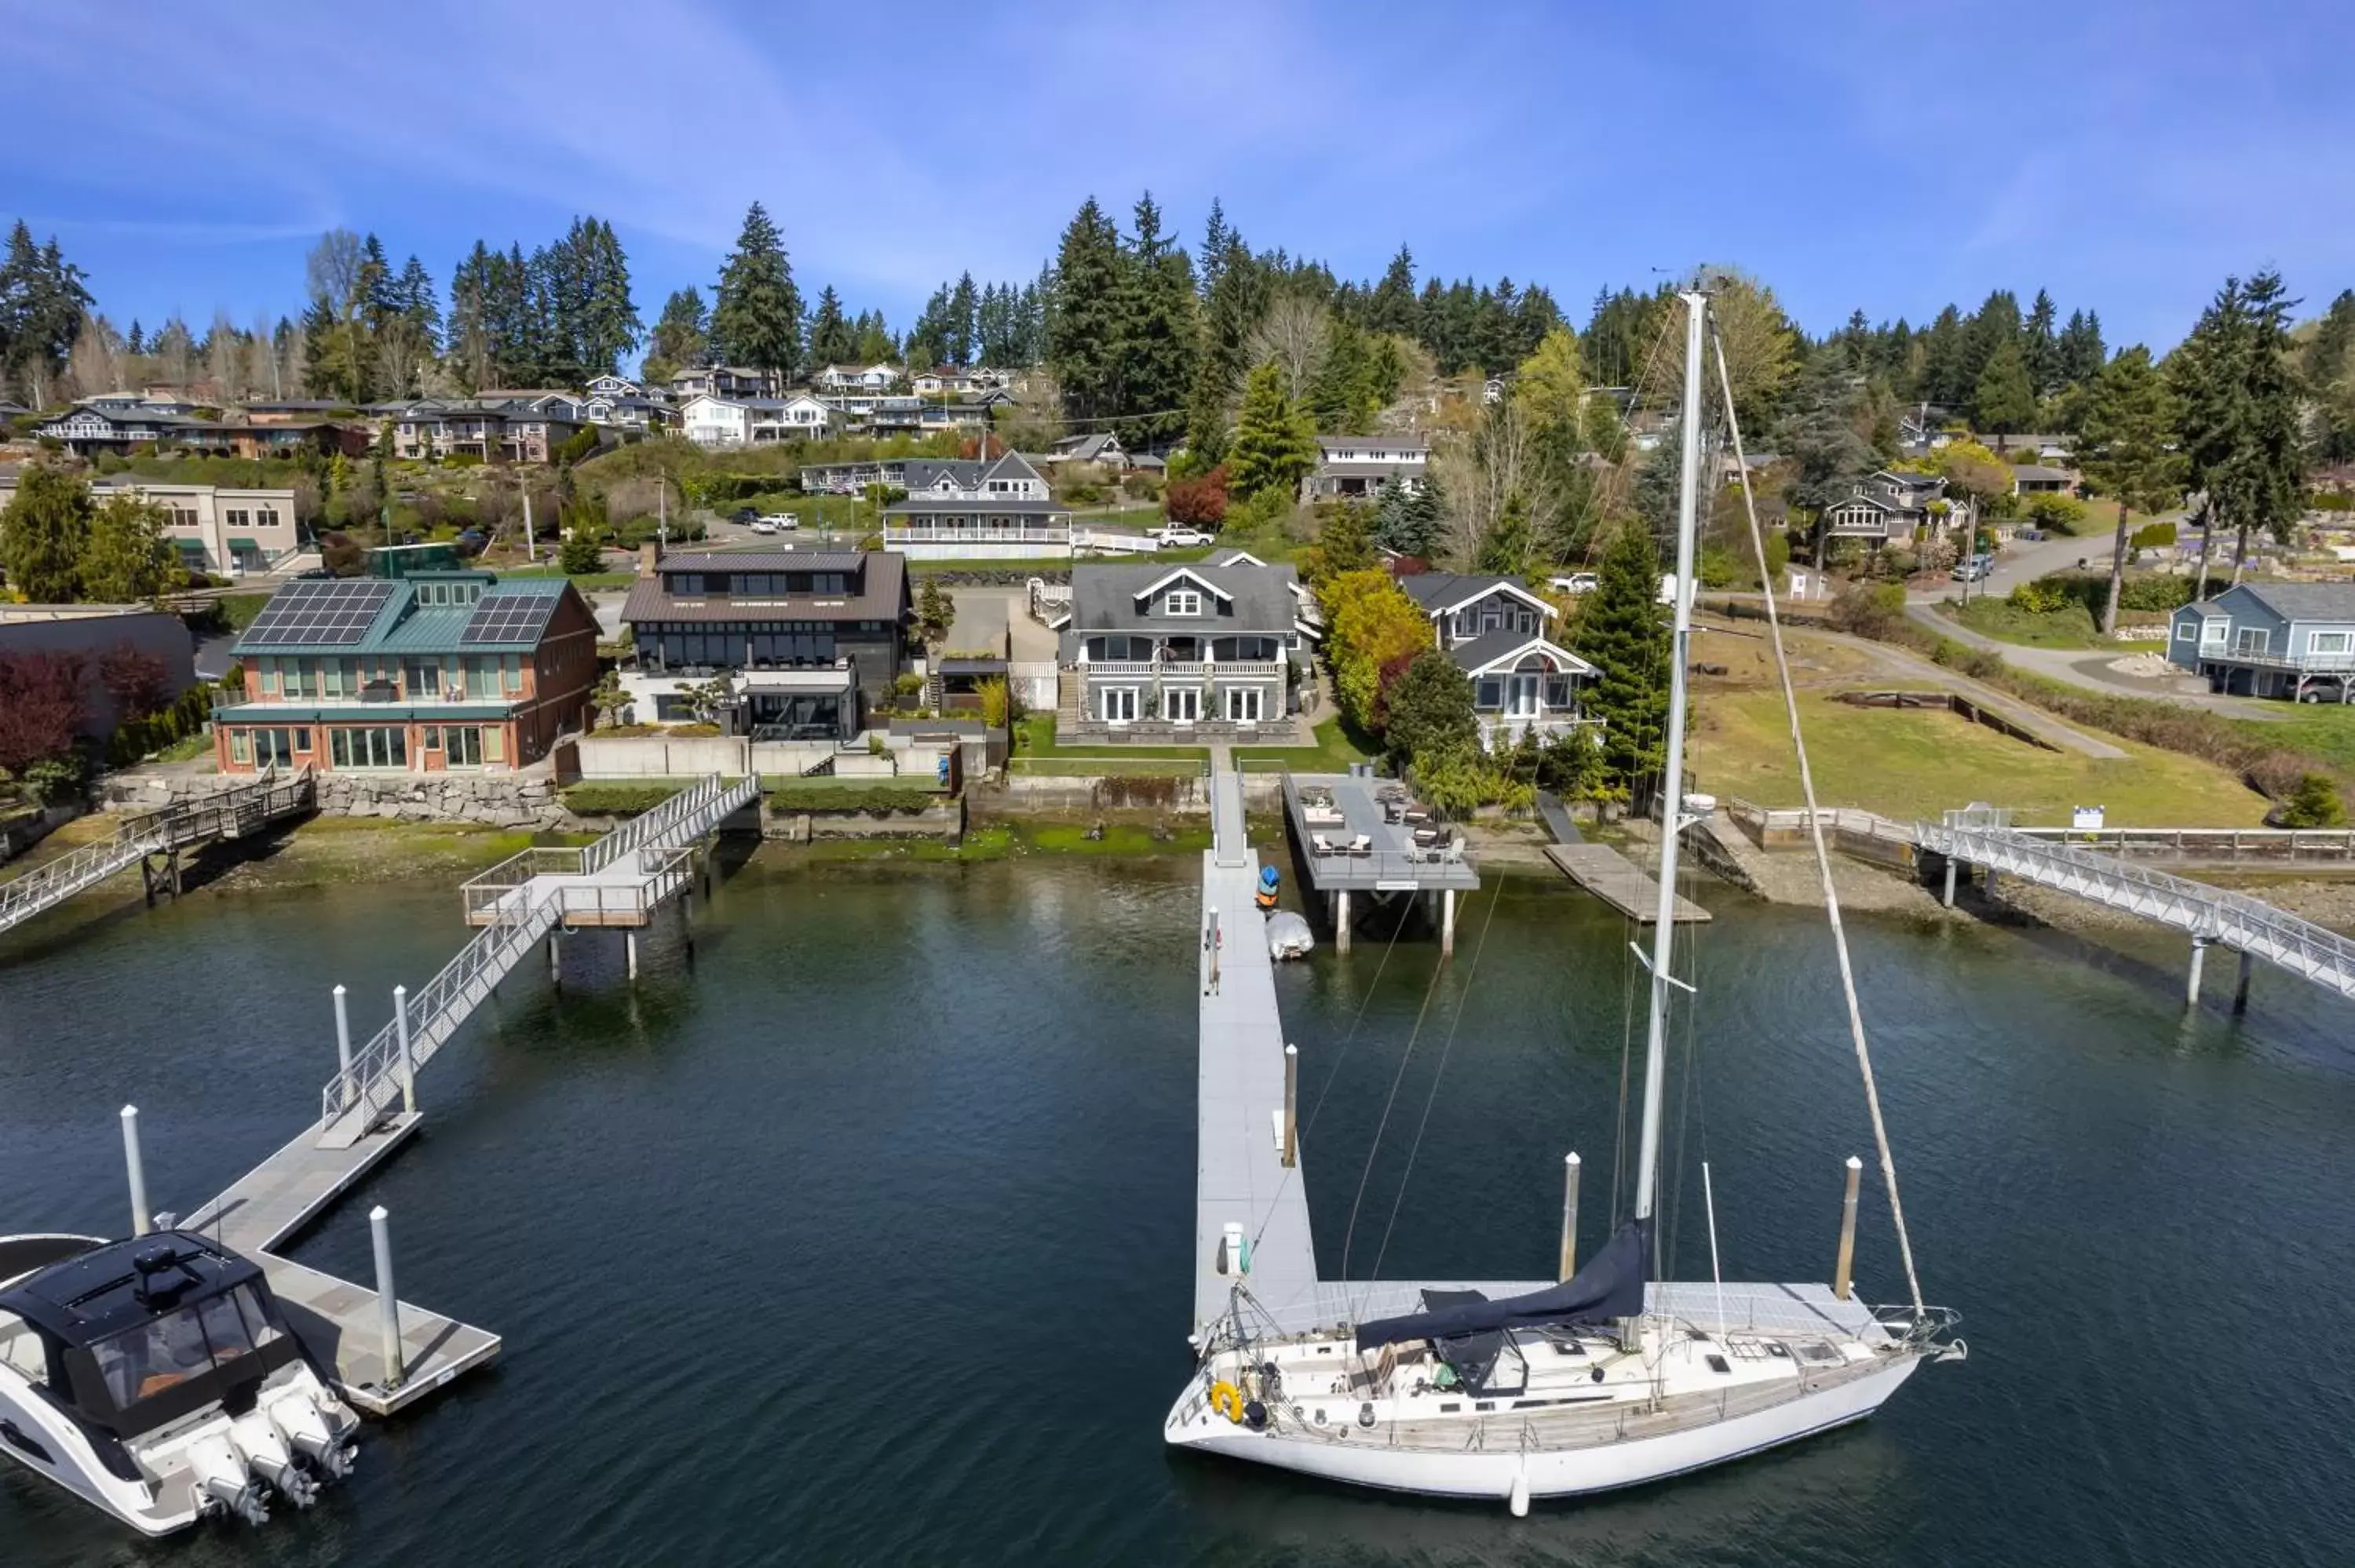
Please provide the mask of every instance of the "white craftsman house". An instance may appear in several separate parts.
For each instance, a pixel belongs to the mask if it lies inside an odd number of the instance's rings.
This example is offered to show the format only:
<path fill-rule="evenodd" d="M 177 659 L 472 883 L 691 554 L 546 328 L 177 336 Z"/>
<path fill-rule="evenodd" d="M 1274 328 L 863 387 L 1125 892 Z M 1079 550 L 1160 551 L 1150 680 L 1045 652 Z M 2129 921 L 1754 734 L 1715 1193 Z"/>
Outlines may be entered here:
<path fill-rule="evenodd" d="M 1071 512 L 1053 498 L 1047 482 L 1023 456 L 1009 451 L 990 461 L 904 460 L 898 482 L 908 493 L 883 510 L 883 546 L 918 559 L 1016 559 L 1070 556 L 1071 549 Z"/>
<path fill-rule="evenodd" d="M 1943 532 L 1947 527 L 1966 525 L 1973 516 L 1967 501 L 1947 496 L 1945 481 L 1938 475 L 1882 470 L 1859 482 L 1853 495 L 1825 509 L 1820 517 L 1828 538 L 1859 540 L 1870 551 Z"/>
<path fill-rule="evenodd" d="M 1584 717 L 1581 706 L 1581 685 L 1597 673 L 1593 665 L 1549 638 L 1560 611 L 1513 577 L 1433 572 L 1400 577 L 1399 585 L 1431 617 L 1438 647 L 1450 656 L 1470 681 L 1484 748 L 1493 751 L 1517 744 L 1527 734 L 1552 737 L 1597 722 Z"/>
<path fill-rule="evenodd" d="M 864 366 L 827 365 L 811 378 L 813 387 L 826 392 L 857 391 L 887 392 L 900 377 L 899 367 L 889 364 L 876 364 Z"/>
<path fill-rule="evenodd" d="M 1361 437 L 1320 435 L 1316 438 L 1319 455 L 1316 468 L 1305 482 L 1305 499 L 1363 498 L 1377 494 L 1387 481 L 1396 480 L 1404 493 L 1416 493 L 1428 482 L 1429 445 L 1421 440 L 1402 437 Z"/>
<path fill-rule="evenodd" d="M 2212 691 L 2236 694 L 2286 697 L 2296 701 L 2346 703 L 2355 699 L 2355 582 L 2234 585 L 2212 599 L 2181 606 L 2172 614 L 2168 658 L 2175 665 L 2206 677 Z"/>
<path fill-rule="evenodd" d="M 824 436 L 833 425 L 834 412 L 817 399 L 804 394 L 786 398 L 730 398 L 703 394 L 688 397 L 679 409 L 679 429 L 690 441 L 709 448 L 738 448 L 770 444 L 787 440 Z"/>
<path fill-rule="evenodd" d="M 1284 743 L 1296 738 L 1296 684 L 1305 664 L 1296 574 L 1289 565 L 1268 567 L 1244 557 L 1185 566 L 1082 564 L 1074 567 L 1071 608 L 1050 623 L 1060 632 L 1061 696 L 1057 736 L 1103 741 L 1249 739 Z"/>

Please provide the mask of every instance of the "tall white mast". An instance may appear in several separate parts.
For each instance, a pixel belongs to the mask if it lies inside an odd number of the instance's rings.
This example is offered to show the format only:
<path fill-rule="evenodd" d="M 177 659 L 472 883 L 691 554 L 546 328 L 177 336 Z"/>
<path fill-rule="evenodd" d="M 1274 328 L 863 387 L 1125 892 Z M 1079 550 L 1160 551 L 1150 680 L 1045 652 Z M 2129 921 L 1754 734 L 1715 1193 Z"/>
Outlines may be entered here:
<path fill-rule="evenodd" d="M 1695 291 L 1680 295 L 1688 314 L 1680 428 L 1682 445 L 1675 565 L 1670 685 L 1663 776 L 1662 851 L 1658 872 L 1659 896 L 1652 952 L 1639 1162 L 1634 1212 L 1636 1219 L 1647 1219 L 1654 1211 L 1663 1116 L 1667 1006 L 1673 941 L 1678 840 L 1684 821 L 1682 788 L 1688 665 L 1701 447 L 1701 386 L 1706 297 Z"/>

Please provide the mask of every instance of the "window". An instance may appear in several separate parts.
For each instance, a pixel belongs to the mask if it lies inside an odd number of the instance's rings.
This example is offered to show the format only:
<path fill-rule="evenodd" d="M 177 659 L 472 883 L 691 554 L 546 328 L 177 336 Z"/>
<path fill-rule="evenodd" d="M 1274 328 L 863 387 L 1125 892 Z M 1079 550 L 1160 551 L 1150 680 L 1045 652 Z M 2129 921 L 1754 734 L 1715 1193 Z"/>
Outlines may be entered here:
<path fill-rule="evenodd" d="M 442 695 L 442 677 L 441 661 L 435 657 L 413 658 L 403 660 L 403 681 L 406 695 L 412 701 L 438 700 Z"/>
<path fill-rule="evenodd" d="M 1492 711 L 1502 707 L 1503 689 L 1501 679 L 1492 676 L 1487 676 L 1476 681 L 1476 708 L 1485 711 Z"/>
<path fill-rule="evenodd" d="M 2319 632 L 2310 633 L 2308 643 L 2308 653 L 2344 655 L 2350 652 L 2350 633 L 2343 631 Z"/>
<path fill-rule="evenodd" d="M 251 731 L 254 763 L 260 767 L 276 766 L 290 767 L 293 766 L 296 739 L 299 736 L 303 749 L 308 749 L 309 733 L 307 729 L 295 730 L 283 727 L 258 727 Z"/>
<path fill-rule="evenodd" d="M 482 730 L 473 726 L 452 726 L 445 727 L 442 733 L 445 763 L 449 766 L 479 766 L 483 763 Z"/>
<path fill-rule="evenodd" d="M 2230 624 L 2228 617 L 2207 617 L 2202 620 L 2200 630 L 2200 644 L 2202 648 L 2222 648 L 2228 643 Z"/>
<path fill-rule="evenodd" d="M 518 693 L 522 690 L 521 654 L 509 653 L 501 656 L 505 687 L 508 692 Z"/>
<path fill-rule="evenodd" d="M 499 695 L 499 662 L 497 655 L 471 655 L 464 659 L 465 689 L 469 698 L 494 699 Z"/>
<path fill-rule="evenodd" d="M 1546 676 L 1544 691 L 1544 705 L 1550 710 L 1565 710 L 1571 707 L 1572 703 L 1571 676 L 1558 674 Z"/>
<path fill-rule="evenodd" d="M 1107 687 L 1102 689 L 1100 696 L 1100 716 L 1103 722 L 1117 724 L 1133 722 L 1136 716 L 1137 687 Z"/>
<path fill-rule="evenodd" d="M 482 726 L 478 732 L 482 760 L 493 765 L 502 764 L 506 760 L 504 748 L 505 732 L 503 726 Z"/>
<path fill-rule="evenodd" d="M 226 524 L 230 527 L 245 527 L 250 525 L 250 513 L 243 509 L 229 509 L 225 514 Z"/>
<path fill-rule="evenodd" d="M 2243 654 L 2266 652 L 2269 647 L 2270 630 L 2264 628 L 2236 628 L 2233 638 L 2233 652 Z"/>
<path fill-rule="evenodd" d="M 1194 617 L 1201 614 L 1201 596 L 1198 589 L 1178 588 L 1167 591 L 1164 600 L 1164 614 L 1175 617 Z"/>
<path fill-rule="evenodd" d="M 1167 689 L 1164 694 L 1164 715 L 1176 723 L 1193 723 L 1199 719 L 1200 694 L 1197 687 L 1181 687 Z"/>
<path fill-rule="evenodd" d="M 301 698 L 314 695 L 312 661 L 290 659 L 281 662 L 282 695 L 288 698 Z"/>
<path fill-rule="evenodd" d="M 233 763 L 248 766 L 251 761 L 251 746 L 250 733 L 247 729 L 240 727 L 229 730 L 230 754 Z"/>
<path fill-rule="evenodd" d="M 329 731 L 330 753 L 334 765 L 340 768 L 405 768 L 407 764 L 407 734 L 405 726 L 336 727 Z"/>
<path fill-rule="evenodd" d="M 1263 694 L 1259 687 L 1229 687 L 1225 694 L 1225 717 L 1231 723 L 1256 724 L 1262 721 Z"/>

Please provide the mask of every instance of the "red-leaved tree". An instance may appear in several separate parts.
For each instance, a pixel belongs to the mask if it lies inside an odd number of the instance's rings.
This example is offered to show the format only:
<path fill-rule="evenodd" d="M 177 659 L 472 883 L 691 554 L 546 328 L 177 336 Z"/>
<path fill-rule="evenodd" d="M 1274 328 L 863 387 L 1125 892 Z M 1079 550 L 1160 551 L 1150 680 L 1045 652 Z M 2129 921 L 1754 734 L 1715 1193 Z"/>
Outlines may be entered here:
<path fill-rule="evenodd" d="M 83 693 L 84 662 L 80 656 L 53 652 L 0 654 L 0 768 L 19 776 L 31 763 L 69 754 L 88 715 Z"/>
<path fill-rule="evenodd" d="M 125 640 L 101 656 L 99 669 L 101 683 L 114 702 L 118 721 L 147 716 L 165 708 L 171 697 L 169 671 L 163 658 L 142 651 Z"/>
<path fill-rule="evenodd" d="M 1228 469 L 1222 464 L 1197 479 L 1171 481 L 1165 489 L 1165 508 L 1168 521 L 1214 532 L 1222 525 L 1227 511 Z"/>

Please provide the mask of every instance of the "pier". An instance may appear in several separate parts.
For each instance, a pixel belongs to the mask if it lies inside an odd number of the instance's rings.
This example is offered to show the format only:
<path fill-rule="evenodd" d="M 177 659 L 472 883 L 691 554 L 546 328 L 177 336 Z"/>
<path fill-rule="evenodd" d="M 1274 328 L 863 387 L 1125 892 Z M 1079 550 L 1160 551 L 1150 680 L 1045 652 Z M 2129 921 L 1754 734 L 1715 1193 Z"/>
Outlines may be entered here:
<path fill-rule="evenodd" d="M 1325 903 L 1339 952 L 1350 948 L 1353 895 L 1427 895 L 1436 902 L 1443 952 L 1453 952 L 1456 895 L 1479 887 L 1479 873 L 1455 833 L 1412 802 L 1402 784 L 1375 779 L 1369 773 L 1287 774 L 1282 787 L 1295 852 L 1307 887 Z"/>
<path fill-rule="evenodd" d="M 1657 923 L 1660 890 L 1657 881 L 1612 847 L 1590 842 L 1544 845 L 1546 856 L 1576 884 L 1631 918 L 1646 924 Z M 1673 904 L 1673 920 L 1678 924 L 1705 922 L 1712 918 L 1706 909 L 1678 894 Z"/>
<path fill-rule="evenodd" d="M 134 865 L 141 867 L 147 902 L 152 905 L 159 895 L 178 895 L 182 885 L 181 854 L 217 842 L 240 839 L 276 822 L 311 811 L 315 802 L 313 776 L 307 768 L 291 778 L 268 773 L 207 796 L 130 817 L 111 837 L 81 847 L 0 885 L 0 931 L 7 930 Z"/>
<path fill-rule="evenodd" d="M 353 1404 L 373 1415 L 389 1415 L 498 1354 L 498 1336 L 403 1301 L 398 1304 L 399 1367 L 387 1361 L 378 1292 L 291 1262 L 274 1252 L 407 1140 L 420 1127 L 416 1074 L 522 960 L 547 941 L 552 973 L 560 978 L 560 942 L 567 929 L 620 927 L 629 947 L 631 977 L 635 979 L 635 931 L 672 903 L 685 918 L 700 842 L 758 798 L 758 779 L 727 780 L 714 774 L 581 850 L 525 852 L 464 885 L 461 902 L 475 937 L 414 997 L 396 987 L 393 1018 L 356 1053 L 351 1046 L 343 988 L 335 991 L 339 1070 L 323 1089 L 319 1118 L 184 1221 L 186 1228 L 209 1232 L 261 1266 L 314 1353 L 329 1365 Z"/>

